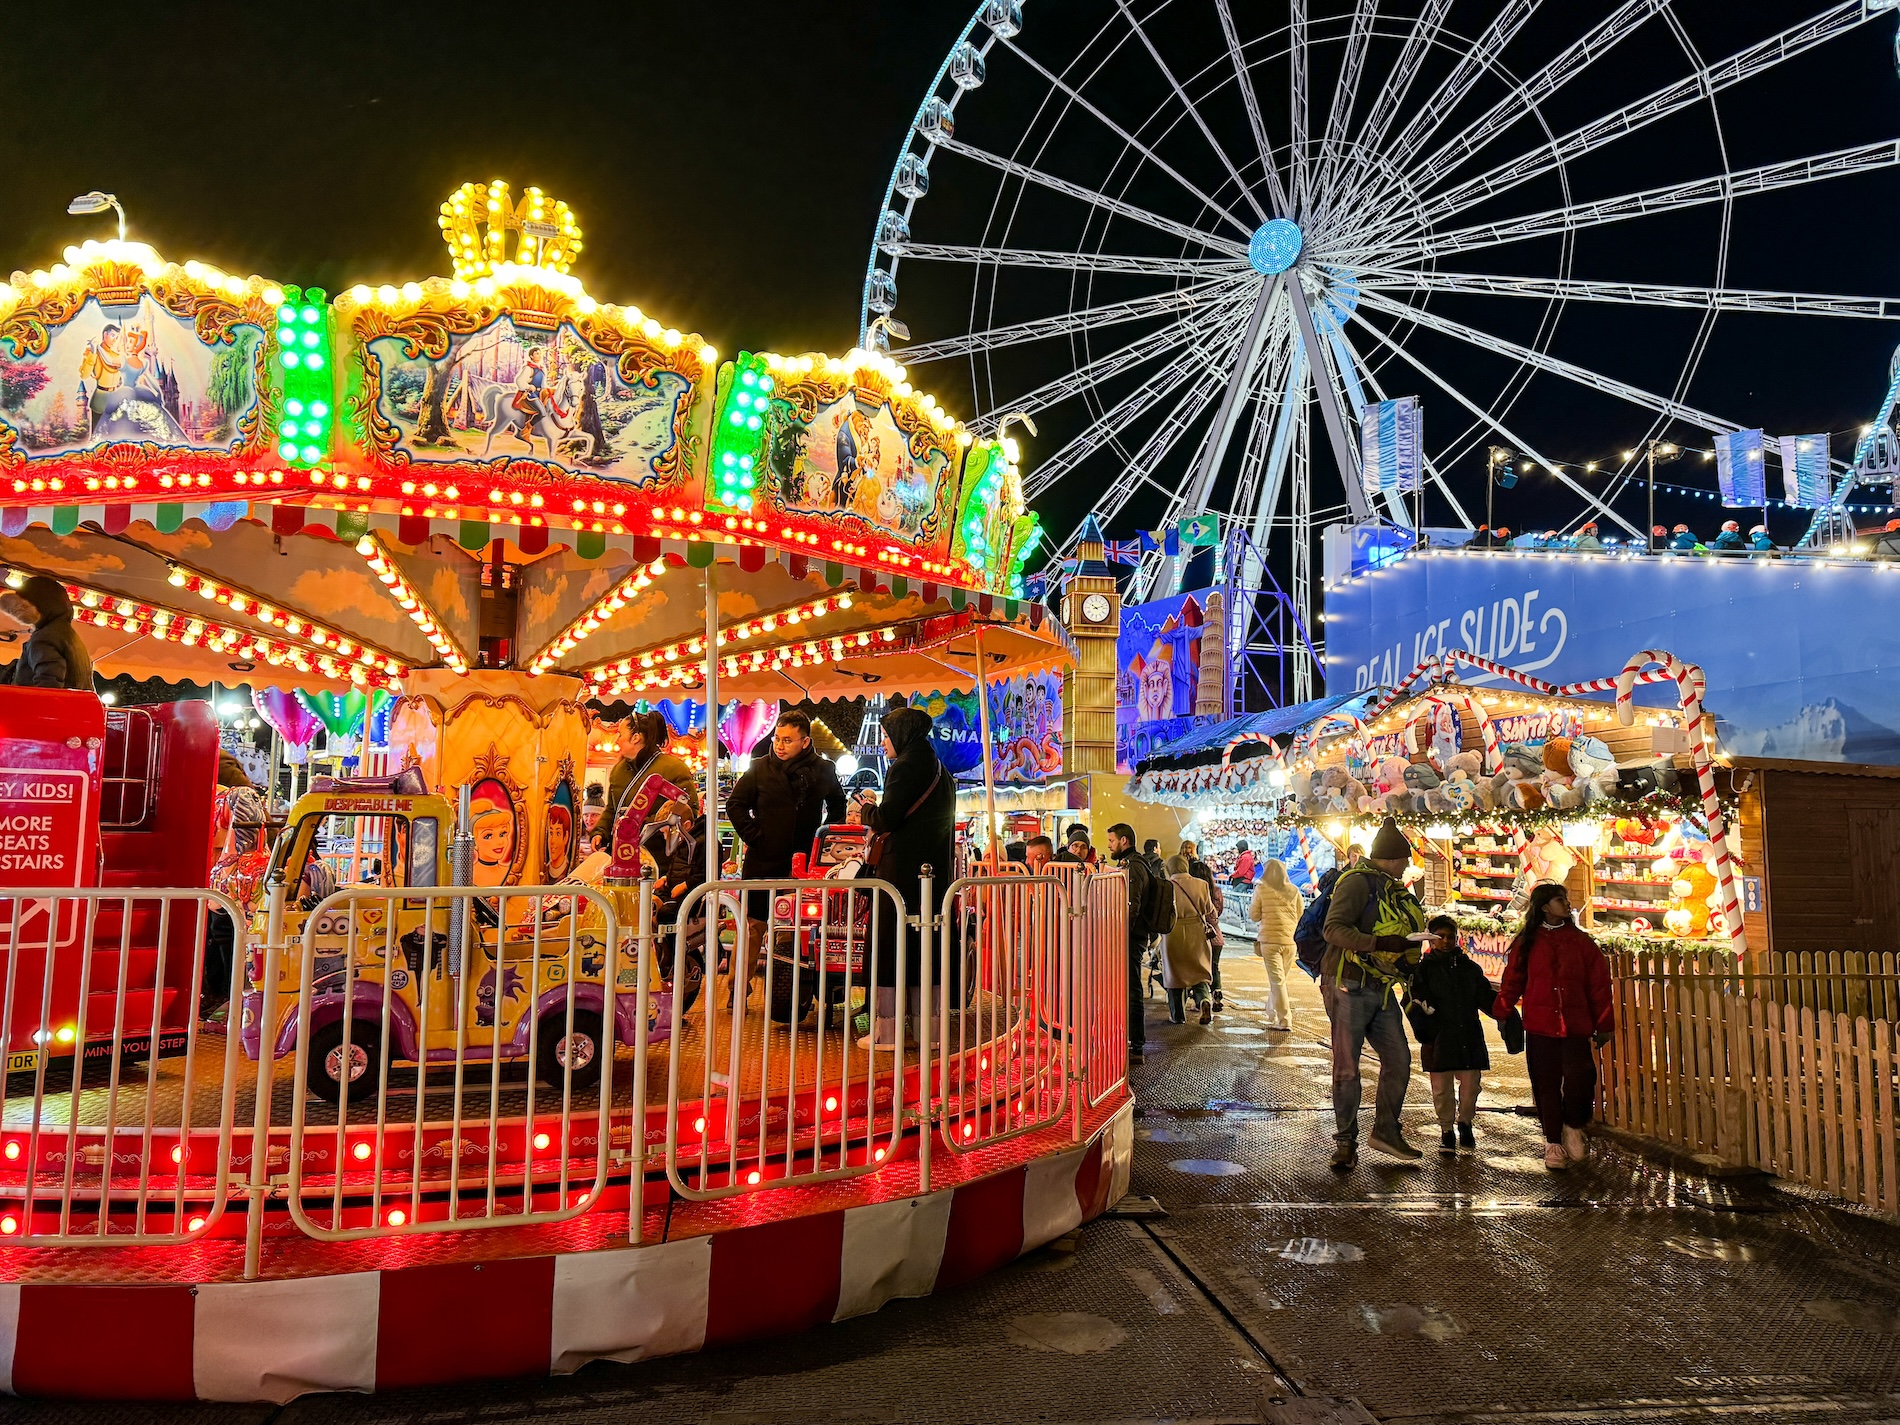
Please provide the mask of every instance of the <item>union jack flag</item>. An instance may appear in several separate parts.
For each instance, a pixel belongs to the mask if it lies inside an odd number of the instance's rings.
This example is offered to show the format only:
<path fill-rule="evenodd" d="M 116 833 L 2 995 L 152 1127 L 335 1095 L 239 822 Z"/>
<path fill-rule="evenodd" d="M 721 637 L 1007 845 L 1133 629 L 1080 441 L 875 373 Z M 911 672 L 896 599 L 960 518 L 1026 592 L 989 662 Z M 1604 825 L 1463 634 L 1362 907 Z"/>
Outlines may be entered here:
<path fill-rule="evenodd" d="M 1126 565 L 1138 565 L 1141 557 L 1142 547 L 1139 541 L 1109 541 L 1104 544 L 1105 558 L 1110 562 Z"/>

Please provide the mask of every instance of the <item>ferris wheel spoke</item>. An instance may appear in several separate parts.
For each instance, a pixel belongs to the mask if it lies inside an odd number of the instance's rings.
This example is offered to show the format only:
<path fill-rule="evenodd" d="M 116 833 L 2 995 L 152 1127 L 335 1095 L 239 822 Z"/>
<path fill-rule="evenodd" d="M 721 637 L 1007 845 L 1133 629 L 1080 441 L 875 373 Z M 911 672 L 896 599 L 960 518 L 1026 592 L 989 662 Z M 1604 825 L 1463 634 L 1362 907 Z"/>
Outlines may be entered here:
<path fill-rule="evenodd" d="M 969 423 L 978 433 L 988 433 L 998 415 L 1009 412 L 1020 412 L 1033 415 L 1136 366 L 1186 346 L 1190 347 L 1222 332 L 1228 325 L 1236 328 L 1244 319 L 1239 300 L 1208 311 L 1198 312 L 1141 337 L 1124 346 L 1095 359 L 1012 400 L 996 404 L 991 412 Z"/>
<path fill-rule="evenodd" d="M 1201 259 L 1158 257 L 910 242 L 890 247 L 892 254 L 914 261 L 937 261 L 978 266 L 985 265 L 1055 269 L 1082 272 L 1108 272 L 1174 277 L 1242 276 L 1251 270 L 1244 261 L 1229 259 Z"/>
<path fill-rule="evenodd" d="M 1599 149 L 1739 83 L 1769 71 L 1780 64 L 1862 24 L 1875 13 L 1863 9 L 1862 0 L 1844 0 L 1832 10 L 1717 62 L 1560 138 L 1556 144 L 1542 146 L 1448 190 L 1429 202 L 1423 216 L 1429 222 L 1454 215 Z"/>
<path fill-rule="evenodd" d="M 1265 222 L 1269 215 L 1250 186 L 1244 180 L 1230 157 L 1185 91 L 1135 15 L 1126 0 L 1116 0 L 1117 7 L 1179 101 L 1230 175 L 1237 189 L 1245 195 L 1261 221 Z M 1267 160 L 1264 166 L 1269 185 L 1278 188 L 1278 174 L 1273 164 Z"/>
<path fill-rule="evenodd" d="M 1422 309 L 1397 302 L 1377 291 L 1361 290 L 1360 305 L 1462 341 L 1519 363 L 1610 395 L 1638 407 L 1720 434 L 1740 429 L 1736 423 L 1547 354 Z"/>
<path fill-rule="evenodd" d="M 1310 187 L 1307 149 L 1310 124 L 1310 91 L 1308 17 L 1306 0 L 1290 0 L 1290 81 L 1289 108 L 1291 127 L 1290 162 L 1293 191 L 1291 195 L 1292 212 L 1296 214 L 1304 210 Z M 1270 148 L 1264 144 L 1264 124 L 1257 125 L 1257 137 L 1263 140 L 1263 162 L 1270 162 Z M 1218 0 L 1223 14 L 1227 13 L 1227 0 Z"/>
<path fill-rule="evenodd" d="M 1323 193 L 1344 144 L 1370 44 L 1372 24 L 1376 16 L 1378 0 L 1356 0 L 1340 72 L 1332 93 L 1319 161 L 1318 187 Z"/>
<path fill-rule="evenodd" d="M 970 334 L 921 343 L 905 348 L 901 356 L 908 367 L 944 359 L 1101 329 L 1121 323 L 1203 306 L 1234 284 L 1224 281 L 1213 281 L 1130 300 L 1002 326 Z"/>
<path fill-rule="evenodd" d="M 1113 407 L 1092 419 L 1087 428 L 1036 466 L 1024 480 L 1025 494 L 1033 497 L 1043 493 L 1097 451 L 1115 442 L 1119 435 L 1189 381 L 1197 379 L 1220 380 L 1221 372 L 1201 369 L 1197 361 L 1187 360 L 1171 363 L 1154 373 Z"/>
<path fill-rule="evenodd" d="M 1387 163 L 1402 171 L 1432 132 L 1436 131 L 1490 69 L 1491 62 L 1502 53 L 1538 9 L 1543 0 L 1510 0 L 1465 54 L 1427 102 L 1415 114 L 1384 153 Z"/>
<path fill-rule="evenodd" d="M 1546 458 L 1538 447 L 1462 392 L 1412 352 L 1391 339 L 1356 311 L 1350 317 L 1384 348 L 1441 389 L 1472 416 L 1499 435 L 1503 440 L 1537 462 L 1584 499 L 1599 513 L 1639 539 L 1645 533 L 1616 511 L 1603 499 L 1573 479 L 1556 464 Z"/>
<path fill-rule="evenodd" d="M 1501 54 L 1538 9 L 1542 0 L 1510 0 L 1475 43 L 1468 47 L 1453 70 L 1384 151 L 1386 173 L 1368 172 L 1352 185 L 1341 205 L 1349 207 L 1371 195 L 1374 201 L 1362 204 L 1369 209 L 1376 206 L 1376 189 L 1389 194 L 1394 186 L 1390 174 L 1404 174 L 1405 168 L 1431 134 L 1437 130 L 1490 69 L 1494 58 Z"/>
<path fill-rule="evenodd" d="M 1244 258 L 1247 250 L 1244 242 L 1234 242 L 1122 201 L 1095 190 L 951 138 L 940 138 L 937 143 L 938 148 L 987 165 L 1026 182 L 1031 182 L 1089 205 L 1184 239 L 1205 248 Z"/>
<path fill-rule="evenodd" d="M 1629 36 L 1669 4 L 1671 0 L 1625 0 L 1621 6 L 1436 151 L 1412 175 L 1420 188 L 1435 184 L 1517 122 Z M 1415 142 L 1420 146 L 1449 111 L 1435 115 Z"/>
<path fill-rule="evenodd" d="M 1214 0 L 1214 10 L 1220 11 L 1220 31 L 1227 41 L 1227 59 L 1233 62 L 1233 80 L 1241 90 L 1241 101 L 1246 107 L 1246 124 L 1254 133 L 1254 148 L 1260 149 L 1260 168 L 1273 168 L 1273 144 L 1267 140 L 1267 124 L 1260 113 L 1260 95 L 1254 92 L 1254 77 L 1246 69 L 1246 54 L 1241 45 L 1241 33 L 1233 27 L 1233 10 L 1227 9 L 1227 0 Z M 1298 52 L 1305 39 L 1305 0 L 1292 0 L 1296 38 L 1294 46 L 1294 74 L 1299 75 L 1304 58 Z M 1300 189 L 1300 146 L 1294 143 L 1294 191 Z M 1296 77 L 1296 108 L 1298 108 L 1300 81 Z"/>
<path fill-rule="evenodd" d="M 1437 272 L 1382 271 L 1374 269 L 1355 273 L 1362 289 L 1400 289 L 1412 291 L 1524 297 L 1539 300 L 1571 300 L 1681 309 L 1852 317 L 1880 320 L 1900 320 L 1900 298 L 1844 296 L 1729 288 L 1694 287 Z"/>
<path fill-rule="evenodd" d="M 1106 114 L 1071 85 L 1044 66 L 1011 40 L 1005 39 L 1001 42 L 1053 87 L 1059 90 L 1114 133 L 1125 143 L 1174 180 L 1195 197 L 1242 232 L 1250 235 L 1254 225 L 1245 222 L 1187 178 Z"/>
<path fill-rule="evenodd" d="M 1557 235 L 1579 228 L 1663 213 L 1724 200 L 1900 166 L 1900 140 L 1888 140 L 1742 171 L 1557 208 L 1511 220 L 1451 230 L 1434 236 L 1429 246 L 1435 256 L 1447 256 L 1468 250 Z"/>
<path fill-rule="evenodd" d="M 1443 25 L 1453 0 L 1427 0 L 1424 10 L 1408 34 L 1398 59 L 1374 100 L 1356 141 L 1368 151 L 1379 151 L 1392 123 L 1405 100 Z"/>
<path fill-rule="evenodd" d="M 1184 393 L 1160 425 L 1152 432 L 1125 469 L 1118 473 L 1097 508 L 1106 515 L 1115 515 L 1142 485 L 1146 485 L 1168 497 L 1162 524 L 1173 522 L 1185 502 L 1181 487 L 1169 487 L 1153 477 L 1152 470 L 1181 440 L 1212 404 L 1222 385 L 1221 381 L 1208 381 L 1192 387 Z"/>

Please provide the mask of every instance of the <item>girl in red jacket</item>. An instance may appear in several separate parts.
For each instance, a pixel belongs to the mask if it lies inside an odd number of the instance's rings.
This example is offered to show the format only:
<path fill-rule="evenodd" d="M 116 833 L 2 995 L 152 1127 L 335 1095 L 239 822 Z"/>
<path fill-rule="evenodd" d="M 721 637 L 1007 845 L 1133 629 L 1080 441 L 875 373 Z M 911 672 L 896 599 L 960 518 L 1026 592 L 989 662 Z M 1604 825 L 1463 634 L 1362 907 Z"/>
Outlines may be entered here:
<path fill-rule="evenodd" d="M 1501 1021 L 1521 1002 L 1526 1035 L 1526 1060 L 1536 1108 L 1547 1140 L 1546 1168 L 1558 1171 L 1587 1157 L 1585 1130 L 1593 1115 L 1597 1082 L 1593 1046 L 1609 1042 L 1614 1021 L 1608 961 L 1592 939 L 1573 924 L 1570 907 L 1563 886 L 1547 882 L 1532 889 L 1525 924 L 1511 945 L 1494 1012 Z"/>

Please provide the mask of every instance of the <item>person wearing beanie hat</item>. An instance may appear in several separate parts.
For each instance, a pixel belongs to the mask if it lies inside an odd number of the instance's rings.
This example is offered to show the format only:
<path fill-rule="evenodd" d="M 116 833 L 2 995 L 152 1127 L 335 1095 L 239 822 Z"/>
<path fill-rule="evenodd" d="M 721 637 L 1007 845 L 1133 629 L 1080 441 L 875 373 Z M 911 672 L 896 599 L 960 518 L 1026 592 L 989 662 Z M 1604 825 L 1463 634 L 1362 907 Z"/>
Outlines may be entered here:
<path fill-rule="evenodd" d="M 1330 1166 L 1337 1172 L 1350 1171 L 1357 1163 L 1358 1120 L 1363 1098 L 1359 1059 L 1369 1041 L 1380 1065 L 1369 1147 L 1405 1161 L 1422 1156 L 1404 1139 L 1400 1119 L 1411 1071 L 1411 1054 L 1398 994 L 1422 954 L 1421 945 L 1407 937 L 1424 931 L 1426 912 L 1401 880 L 1411 861 L 1412 846 L 1393 819 L 1387 817 L 1365 851 L 1334 880 L 1323 930 L 1326 949 L 1321 960 L 1320 986 L 1330 1023 L 1335 1144 Z"/>
<path fill-rule="evenodd" d="M 1730 520 L 1723 523 L 1720 531 L 1712 543 L 1712 548 L 1723 551 L 1740 550 L 1745 546 L 1738 521 Z"/>
<path fill-rule="evenodd" d="M 38 574 L 27 577 L 19 590 L 0 590 L 0 611 L 31 630 L 18 659 L 0 670 L 0 682 L 11 686 L 93 691 L 92 661 L 74 626 L 71 603 L 60 582 Z"/>

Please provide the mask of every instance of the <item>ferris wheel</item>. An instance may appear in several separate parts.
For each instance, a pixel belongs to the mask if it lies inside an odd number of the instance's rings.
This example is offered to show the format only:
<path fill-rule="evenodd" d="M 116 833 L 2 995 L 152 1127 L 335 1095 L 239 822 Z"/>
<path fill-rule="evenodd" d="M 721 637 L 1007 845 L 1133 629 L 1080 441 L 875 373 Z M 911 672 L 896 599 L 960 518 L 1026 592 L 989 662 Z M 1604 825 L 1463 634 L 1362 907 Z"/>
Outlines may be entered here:
<path fill-rule="evenodd" d="M 1149 526 L 1212 510 L 1251 536 L 1249 559 L 1281 549 L 1301 614 L 1309 613 L 1313 526 L 1344 515 L 1414 523 L 1408 498 L 1362 480 L 1359 420 L 1370 404 L 1406 395 L 1421 401 L 1427 522 L 1475 524 L 1499 451 L 1567 487 L 1580 521 L 1639 537 L 1641 508 L 1615 497 L 1637 478 L 1646 442 L 1758 425 L 1697 406 L 1696 376 L 1724 314 L 1772 314 L 1773 332 L 1747 327 L 1731 361 L 1769 378 L 1799 350 L 1825 349 L 1842 327 L 1900 319 L 1900 300 L 1730 285 L 1732 249 L 1749 222 L 1830 234 L 1829 205 L 1866 201 L 1852 183 L 1811 197 L 1811 184 L 1893 180 L 1900 142 L 1811 119 L 1846 61 L 1890 82 L 1886 46 L 1864 29 L 1886 0 L 1732 6 L 1651 0 L 1584 6 L 1524 0 L 987 0 L 949 51 L 904 140 L 875 230 L 860 312 L 860 344 L 889 350 L 941 394 L 961 384 L 981 431 L 1027 414 L 1041 429 L 1025 492 Z M 1761 117 L 1805 93 L 1802 132 L 1838 141 L 1796 156 L 1765 138 Z M 1580 427 L 1632 453 L 1588 469 L 1570 459 Z"/>

